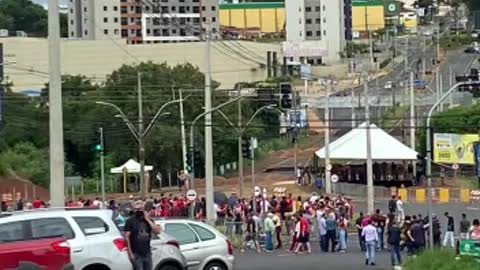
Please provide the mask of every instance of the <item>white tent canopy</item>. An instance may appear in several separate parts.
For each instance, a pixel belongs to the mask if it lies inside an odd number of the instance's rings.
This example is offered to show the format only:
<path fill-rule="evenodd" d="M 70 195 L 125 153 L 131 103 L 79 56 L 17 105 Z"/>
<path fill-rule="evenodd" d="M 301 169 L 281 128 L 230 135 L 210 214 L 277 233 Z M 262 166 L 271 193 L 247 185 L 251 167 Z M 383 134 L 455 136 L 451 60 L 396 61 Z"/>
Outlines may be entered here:
<path fill-rule="evenodd" d="M 371 151 L 373 160 L 416 160 L 418 153 L 402 143 L 372 123 L 370 126 L 371 142 Z M 336 140 L 329 145 L 330 159 L 339 160 L 367 160 L 366 133 L 366 122 L 357 127 Z M 321 149 L 315 152 L 320 159 L 325 159 L 325 146 Z"/>
<path fill-rule="evenodd" d="M 110 169 L 110 173 L 117 174 L 123 173 L 124 169 L 126 168 L 128 173 L 140 173 L 140 163 L 139 163 L 132 159 L 130 159 L 124 164 L 122 166 Z M 153 169 L 153 166 L 145 165 L 144 170 L 145 168 L 145 172 L 154 170 Z"/>

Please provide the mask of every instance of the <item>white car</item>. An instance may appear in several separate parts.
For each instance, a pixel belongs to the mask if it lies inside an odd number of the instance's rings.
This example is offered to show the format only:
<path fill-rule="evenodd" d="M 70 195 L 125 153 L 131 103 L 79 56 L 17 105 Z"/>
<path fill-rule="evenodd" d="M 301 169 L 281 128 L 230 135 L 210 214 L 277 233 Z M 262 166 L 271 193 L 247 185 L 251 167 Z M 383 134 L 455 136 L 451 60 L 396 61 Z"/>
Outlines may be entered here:
<path fill-rule="evenodd" d="M 14 214 L 0 219 L 0 233 L 8 233 L 16 227 L 12 225 L 21 223 L 23 227 L 28 226 L 32 237 L 40 239 L 57 236 L 64 237 L 67 241 L 71 251 L 71 262 L 76 270 L 132 270 L 132 265 L 128 257 L 126 242 L 112 218 L 112 210 L 84 209 L 69 209 L 59 208 L 57 209 L 49 209 L 29 211 Z"/>
<path fill-rule="evenodd" d="M 169 235 L 175 237 L 180 244 L 180 248 L 188 263 L 188 270 L 234 270 L 234 264 L 233 246 L 227 237 L 214 228 L 204 223 L 189 220 L 175 219 L 167 220 L 155 220 L 155 223 L 161 225 L 163 230 Z"/>
<path fill-rule="evenodd" d="M 385 85 L 384 84 L 384 89 L 392 89 L 393 87 L 393 82 L 391 81 L 387 81 Z"/>

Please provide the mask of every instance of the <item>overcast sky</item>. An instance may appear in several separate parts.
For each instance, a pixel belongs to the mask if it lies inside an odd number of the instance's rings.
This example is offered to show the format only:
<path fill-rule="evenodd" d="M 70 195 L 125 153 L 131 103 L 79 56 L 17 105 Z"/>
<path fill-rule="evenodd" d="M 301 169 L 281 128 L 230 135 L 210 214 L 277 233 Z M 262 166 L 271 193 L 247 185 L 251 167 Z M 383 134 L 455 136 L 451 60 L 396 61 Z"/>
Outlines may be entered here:
<path fill-rule="evenodd" d="M 45 7 L 46 8 L 47 8 L 48 0 L 30 0 L 33 2 L 41 5 Z M 59 0 L 60 5 L 61 4 L 65 4 L 66 1 L 64 0 Z"/>

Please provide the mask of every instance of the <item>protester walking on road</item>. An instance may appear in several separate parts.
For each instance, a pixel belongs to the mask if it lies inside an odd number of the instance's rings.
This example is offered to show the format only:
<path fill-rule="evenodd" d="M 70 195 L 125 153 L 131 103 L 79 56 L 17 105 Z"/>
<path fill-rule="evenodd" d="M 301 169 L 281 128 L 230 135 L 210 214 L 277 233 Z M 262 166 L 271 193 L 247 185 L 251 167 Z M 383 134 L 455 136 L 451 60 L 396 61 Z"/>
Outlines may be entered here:
<path fill-rule="evenodd" d="M 322 214 L 317 217 L 318 221 L 319 230 L 320 240 L 320 245 L 321 251 L 326 252 L 328 252 L 328 246 L 327 231 L 325 215 L 323 212 Z"/>
<path fill-rule="evenodd" d="M 391 255 L 391 263 L 393 267 L 398 266 L 402 264 L 401 254 L 400 250 L 401 232 L 400 228 L 395 220 L 392 220 L 389 226 L 387 234 L 387 241 L 390 247 Z"/>
<path fill-rule="evenodd" d="M 347 232 L 348 226 L 348 222 L 342 215 L 339 219 L 338 223 L 339 235 L 339 251 L 342 252 L 346 252 L 347 248 L 347 238 L 348 230 Z"/>
<path fill-rule="evenodd" d="M 397 221 L 400 225 L 403 220 L 404 220 L 405 216 L 403 205 L 403 201 L 401 200 L 401 196 L 399 196 L 396 202 L 397 220 Z"/>
<path fill-rule="evenodd" d="M 364 217 L 363 212 L 360 212 L 359 216 L 356 221 L 355 224 L 358 234 L 358 239 L 360 247 L 362 252 L 365 252 L 366 250 L 364 237 L 362 236 L 362 232 L 363 228 L 362 224 Z"/>
<path fill-rule="evenodd" d="M 445 216 L 447 219 L 447 223 L 445 235 L 443 241 L 443 247 L 447 247 L 447 244 L 450 244 L 450 247 L 453 248 L 455 247 L 454 236 L 454 218 L 451 216 L 450 216 L 448 212 L 445 212 Z"/>
<path fill-rule="evenodd" d="M 362 232 L 362 236 L 365 237 L 366 247 L 366 259 L 365 264 L 368 265 L 375 265 L 375 257 L 376 243 L 378 240 L 378 236 L 376 228 L 372 225 L 372 220 L 369 220 L 367 226 L 363 228 Z"/>
<path fill-rule="evenodd" d="M 463 240 L 469 239 L 469 234 L 470 226 L 471 226 L 470 222 L 467 218 L 466 214 L 464 212 L 462 215 L 462 218 L 459 225 L 460 225 L 460 239 Z"/>
<path fill-rule="evenodd" d="M 327 237 L 327 245 L 326 243 L 327 250 L 329 249 L 329 245 L 330 245 L 330 249 L 332 253 L 335 252 L 336 240 L 337 227 L 337 223 L 335 218 L 335 214 L 334 213 L 330 213 L 326 221 Z"/>
<path fill-rule="evenodd" d="M 395 214 L 397 207 L 396 201 L 396 197 L 395 194 L 389 202 L 388 205 L 388 209 L 390 214 Z"/>
<path fill-rule="evenodd" d="M 133 264 L 135 270 L 152 270 L 151 248 L 150 243 L 152 234 L 158 234 L 161 232 L 161 228 L 153 222 L 144 209 L 144 205 L 142 201 L 137 201 L 134 205 L 134 215 L 127 220 L 125 226 L 125 237 L 127 244 L 129 257 Z"/>
<path fill-rule="evenodd" d="M 382 214 L 380 209 L 377 209 L 375 214 L 372 217 L 373 224 L 376 226 L 379 240 L 377 244 L 377 249 L 383 250 L 384 248 L 384 237 L 385 229 L 386 219 Z"/>

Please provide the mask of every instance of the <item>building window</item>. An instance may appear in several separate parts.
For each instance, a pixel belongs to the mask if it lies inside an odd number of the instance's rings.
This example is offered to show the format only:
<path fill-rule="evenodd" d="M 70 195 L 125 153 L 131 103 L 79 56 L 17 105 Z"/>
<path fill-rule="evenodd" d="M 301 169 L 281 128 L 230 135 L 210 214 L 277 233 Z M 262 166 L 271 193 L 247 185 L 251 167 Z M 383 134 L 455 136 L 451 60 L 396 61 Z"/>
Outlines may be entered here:
<path fill-rule="evenodd" d="M 320 24 L 321 23 L 321 19 L 319 18 L 316 19 L 316 24 Z"/>
<path fill-rule="evenodd" d="M 176 29 L 172 29 L 171 32 L 174 36 L 177 32 L 177 30 Z"/>
<path fill-rule="evenodd" d="M 299 22 L 299 24 L 302 24 L 302 19 L 300 17 Z"/>
<path fill-rule="evenodd" d="M 118 23 L 118 17 L 115 17 L 114 20 L 115 23 Z"/>
<path fill-rule="evenodd" d="M 121 9 L 121 14 L 126 14 L 128 11 L 126 6 L 122 6 Z"/>
<path fill-rule="evenodd" d="M 108 18 L 106 17 L 103 18 L 104 23 L 108 23 Z"/>
<path fill-rule="evenodd" d="M 205 11 L 206 9 L 206 7 L 204 6 L 202 6 L 202 11 Z"/>
<path fill-rule="evenodd" d="M 108 29 L 104 29 L 104 34 L 107 35 L 108 35 L 109 32 Z"/>
<path fill-rule="evenodd" d="M 123 29 L 121 31 L 121 36 L 124 37 L 128 37 L 128 31 L 129 30 Z"/>
<path fill-rule="evenodd" d="M 172 13 L 174 11 L 176 11 L 176 7 L 174 6 L 172 6 L 171 9 Z"/>
<path fill-rule="evenodd" d="M 152 34 L 151 33 L 151 29 L 147 28 L 146 33 L 148 35 Z M 157 29 L 156 28 L 156 30 L 157 30 Z"/>
<path fill-rule="evenodd" d="M 193 23 L 198 23 L 196 24 L 200 23 L 200 19 L 198 18 L 193 18 Z"/>
<path fill-rule="evenodd" d="M 306 24 L 311 24 L 312 23 L 312 19 L 306 19 Z"/>
<path fill-rule="evenodd" d="M 127 25 L 128 23 L 128 19 L 126 18 L 121 18 L 121 25 Z"/>
<path fill-rule="evenodd" d="M 214 6 L 212 6 L 211 9 L 212 11 L 216 11 L 216 7 Z"/>
<path fill-rule="evenodd" d="M 212 17 L 211 20 L 212 22 L 216 22 L 216 17 Z"/>
<path fill-rule="evenodd" d="M 87 8 L 85 6 L 84 8 L 84 12 L 87 12 Z"/>
<path fill-rule="evenodd" d="M 323 30 L 323 35 L 326 36 L 327 35 L 326 30 Z"/>
<path fill-rule="evenodd" d="M 88 30 L 85 30 L 84 33 L 84 35 L 88 35 Z"/>
<path fill-rule="evenodd" d="M 311 37 L 312 35 L 312 31 L 306 31 L 306 35 L 307 37 Z"/>
<path fill-rule="evenodd" d="M 326 6 L 324 4 L 322 8 L 324 12 L 325 10 L 326 12 Z"/>
<path fill-rule="evenodd" d="M 69 33 L 72 34 L 69 36 L 73 37 L 74 36 L 74 32 Z"/>
<path fill-rule="evenodd" d="M 74 12 L 74 10 L 72 9 L 70 9 L 70 13 L 73 14 Z"/>
<path fill-rule="evenodd" d="M 326 18 L 324 16 L 323 21 L 323 23 L 326 23 Z"/>
<path fill-rule="evenodd" d="M 315 9 L 316 12 L 320 12 L 321 9 L 320 6 L 316 6 Z"/>
<path fill-rule="evenodd" d="M 74 23 L 74 21 L 72 20 L 70 20 L 70 24 L 73 25 Z"/>
<path fill-rule="evenodd" d="M 118 11 L 118 6 L 114 6 L 113 9 L 114 11 Z"/>
<path fill-rule="evenodd" d="M 103 6 L 103 9 L 104 11 L 108 11 L 108 7 L 107 6 Z"/>
<path fill-rule="evenodd" d="M 184 6 L 180 6 L 179 9 L 179 13 L 185 13 L 186 11 L 185 7 Z"/>
<path fill-rule="evenodd" d="M 311 7 L 306 7 L 305 10 L 305 12 L 311 12 L 312 11 Z"/>
<path fill-rule="evenodd" d="M 204 22 L 206 22 L 206 17 L 203 17 L 202 20 Z"/>
<path fill-rule="evenodd" d="M 300 37 L 302 37 L 302 31 L 300 31 L 299 34 Z"/>
<path fill-rule="evenodd" d="M 200 8 L 198 6 L 194 6 L 193 9 L 193 13 L 199 13 L 200 12 Z"/>
<path fill-rule="evenodd" d="M 321 37 L 321 31 L 316 31 L 316 35 L 317 37 Z"/>
<path fill-rule="evenodd" d="M 115 29 L 114 32 L 115 35 L 119 35 L 119 30 L 117 29 Z"/>

